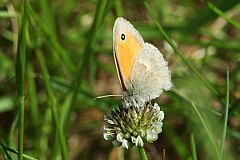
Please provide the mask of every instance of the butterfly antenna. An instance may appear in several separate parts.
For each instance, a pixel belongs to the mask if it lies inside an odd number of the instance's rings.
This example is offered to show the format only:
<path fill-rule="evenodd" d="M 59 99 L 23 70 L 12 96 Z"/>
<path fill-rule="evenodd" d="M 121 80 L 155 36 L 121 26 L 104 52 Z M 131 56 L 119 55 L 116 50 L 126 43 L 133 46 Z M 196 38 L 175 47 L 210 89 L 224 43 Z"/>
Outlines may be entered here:
<path fill-rule="evenodd" d="M 111 97 L 122 97 L 124 95 L 105 95 L 103 96 L 99 96 L 95 98 L 94 99 L 94 100 L 102 98 Z"/>

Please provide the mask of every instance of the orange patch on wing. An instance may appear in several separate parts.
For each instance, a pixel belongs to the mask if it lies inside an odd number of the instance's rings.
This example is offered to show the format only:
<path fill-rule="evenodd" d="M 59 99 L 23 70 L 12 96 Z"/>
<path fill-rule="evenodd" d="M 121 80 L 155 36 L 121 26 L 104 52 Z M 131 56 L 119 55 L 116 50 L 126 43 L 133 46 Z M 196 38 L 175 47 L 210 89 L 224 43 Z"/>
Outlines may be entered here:
<path fill-rule="evenodd" d="M 120 65 L 121 73 L 122 76 L 124 81 L 128 81 L 130 77 L 135 60 L 138 54 L 142 49 L 143 47 L 141 43 L 137 41 L 137 39 L 129 33 L 125 32 L 126 40 L 122 42 L 120 38 L 121 34 L 117 35 L 116 41 L 117 45 L 117 51 L 118 61 Z"/>

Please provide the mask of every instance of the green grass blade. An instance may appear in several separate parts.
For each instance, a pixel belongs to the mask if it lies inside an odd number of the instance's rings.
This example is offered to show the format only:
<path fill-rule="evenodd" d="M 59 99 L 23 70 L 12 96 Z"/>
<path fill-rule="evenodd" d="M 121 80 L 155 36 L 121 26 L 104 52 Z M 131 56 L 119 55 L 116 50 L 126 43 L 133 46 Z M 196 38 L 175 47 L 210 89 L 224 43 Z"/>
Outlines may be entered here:
<path fill-rule="evenodd" d="M 240 29 L 240 23 L 239 23 L 234 20 L 230 18 L 225 14 L 217 7 L 212 3 L 206 0 L 205 1 L 206 4 L 207 2 L 208 7 L 214 11 L 214 13 L 215 13 L 220 16 L 224 19 L 229 23 L 235 27 L 239 29 Z"/>
<path fill-rule="evenodd" d="M 192 156 L 193 160 L 197 160 L 197 158 L 196 147 L 194 137 L 192 133 L 191 136 L 191 144 Z"/>
<path fill-rule="evenodd" d="M 39 113 L 38 104 L 36 88 L 36 85 L 34 79 L 35 81 L 33 74 L 33 68 L 32 63 L 31 65 L 29 62 L 28 67 L 26 74 L 26 77 L 28 82 L 29 88 L 28 94 L 29 98 L 29 103 L 31 107 L 29 108 L 31 115 L 31 119 L 34 127 L 36 128 L 38 126 L 40 117 Z"/>
<path fill-rule="evenodd" d="M 114 2 L 116 10 L 116 13 L 117 17 L 122 17 L 124 12 L 122 8 L 123 8 L 122 5 L 121 1 L 119 0 L 115 0 Z"/>
<path fill-rule="evenodd" d="M 47 153 L 49 149 L 48 143 L 48 139 L 52 132 L 52 116 L 50 107 L 48 104 L 47 108 L 48 107 L 45 112 L 45 114 L 42 119 L 43 119 L 40 133 L 41 133 L 38 142 L 37 140 L 38 146 L 37 150 L 38 152 L 37 157 L 41 160 L 47 160 L 46 152 Z"/>
<path fill-rule="evenodd" d="M 38 148 L 41 146 L 39 144 L 40 138 L 42 135 L 39 131 L 40 125 L 45 125 L 43 126 L 47 125 L 43 123 L 45 121 L 41 121 L 41 124 L 39 120 L 40 119 L 42 119 L 39 117 L 42 117 L 40 111 L 39 107 L 38 109 L 39 104 L 38 95 L 36 87 L 36 80 L 33 71 L 33 66 L 31 61 L 29 60 L 28 61 L 27 68 L 28 68 L 26 71 L 26 77 L 28 84 L 28 102 L 30 107 L 28 108 L 29 112 L 29 117 L 31 120 L 31 130 L 32 130 L 31 134 L 32 134 L 34 139 L 36 139 L 37 140 L 33 141 L 33 146 L 31 147 L 35 148 L 32 154 L 36 156 L 40 154 L 42 150 Z M 29 56 L 31 57 L 30 59 L 33 59 L 30 54 Z"/>
<path fill-rule="evenodd" d="M 239 141 L 240 139 L 240 133 L 239 132 L 232 129 L 227 129 L 227 134 L 236 139 Z"/>
<path fill-rule="evenodd" d="M 187 33 L 192 33 L 199 29 L 201 27 L 206 24 L 210 21 L 217 18 L 218 15 L 214 13 L 214 11 L 210 8 L 206 8 L 200 12 L 190 20 L 182 27 L 182 32 Z M 213 5 L 220 9 L 223 12 L 225 12 L 229 10 L 235 6 L 240 2 L 239 0 L 217 0 L 213 2 Z"/>
<path fill-rule="evenodd" d="M 0 146 L 2 147 L 4 158 L 7 160 L 12 160 L 11 156 L 9 155 L 8 151 L 5 147 L 5 146 L 0 138 Z"/>
<path fill-rule="evenodd" d="M 220 160 L 220 156 L 216 140 L 215 140 L 212 132 L 208 124 L 204 119 L 203 117 L 198 110 L 194 104 L 192 102 L 192 105 L 198 116 L 205 129 L 210 141 L 216 156 L 216 159 Z"/>
<path fill-rule="evenodd" d="M 56 37 L 56 32 L 55 21 L 52 11 L 53 11 L 52 0 L 43 0 L 39 1 L 41 9 L 43 16 L 43 20 L 45 25 L 48 29 L 48 33 L 52 34 L 49 36 L 54 37 Z"/>
<path fill-rule="evenodd" d="M 46 88 L 47 94 L 48 92 L 49 102 L 50 106 L 54 122 L 56 126 L 57 131 L 59 138 L 60 144 L 62 151 L 62 155 L 64 160 L 68 160 L 69 158 L 67 146 L 66 140 L 64 134 L 63 129 L 60 125 L 58 113 L 57 108 L 57 101 L 54 95 L 53 89 L 52 88 L 50 79 L 46 65 L 46 63 L 43 56 L 41 51 L 39 50 L 37 50 L 37 58 L 43 75 L 44 81 Z"/>
<path fill-rule="evenodd" d="M 158 21 L 153 13 L 151 9 L 146 1 L 147 0 L 144 0 L 144 5 L 152 19 L 155 23 L 157 27 L 164 37 L 165 39 L 173 49 L 181 58 L 187 65 L 197 76 L 209 89 L 212 93 L 218 97 L 222 97 L 219 94 L 205 78 L 195 69 L 183 55 L 177 48 L 176 46 L 166 33 L 158 22 Z"/>
<path fill-rule="evenodd" d="M 107 2 L 107 0 L 99 0 L 98 3 L 93 24 L 90 31 L 89 40 L 87 44 L 83 53 L 83 58 L 80 62 L 77 68 L 77 71 L 76 76 L 72 84 L 72 91 L 69 95 L 71 101 L 70 105 L 66 105 L 66 107 L 64 107 L 61 113 L 62 113 L 62 124 L 64 129 L 66 129 L 71 111 L 73 106 L 81 84 L 82 83 L 86 68 L 89 63 L 90 56 L 93 54 L 92 48 L 96 39 L 96 35 L 99 30 L 101 24 L 104 17 L 103 17 L 105 10 Z"/>
<path fill-rule="evenodd" d="M 24 78 L 25 72 L 26 47 L 26 33 L 28 32 L 27 21 L 28 18 L 26 4 L 28 2 L 23 1 L 22 8 L 22 12 L 20 28 L 20 32 L 18 38 L 18 45 L 17 50 L 16 65 L 15 72 L 17 87 L 18 96 L 20 97 L 24 97 L 25 96 L 25 92 L 24 88 L 25 80 Z"/>
<path fill-rule="evenodd" d="M 6 158 L 10 160 L 12 160 L 12 159 L 8 153 L 9 152 L 16 154 L 18 154 L 18 151 L 15 150 L 5 146 L 2 142 L 0 138 L 0 145 L 2 148 L 4 152 L 4 154 L 8 154 L 6 155 L 7 157 Z M 23 154 L 23 157 L 26 159 L 33 160 L 37 160 L 37 159 L 25 154 Z"/>
<path fill-rule="evenodd" d="M 173 89 L 174 90 L 168 91 L 168 95 L 169 94 L 177 98 L 182 101 L 185 105 L 192 105 L 192 100 L 188 98 L 183 96 L 177 91 Z M 219 116 L 219 117 L 223 115 L 219 112 L 215 110 L 208 107 L 205 107 L 196 103 L 195 102 L 195 106 L 196 106 L 200 109 L 202 110 L 200 111 L 211 113 L 214 115 Z"/>
<path fill-rule="evenodd" d="M 18 151 L 19 149 L 18 155 L 18 159 L 21 160 L 23 159 L 23 148 L 24 128 L 24 107 L 25 87 L 25 69 L 26 49 L 26 35 L 28 32 L 28 24 L 27 26 L 28 21 L 27 2 L 28 1 L 22 1 L 22 9 L 21 24 L 20 31 L 18 39 L 18 46 L 17 51 L 16 66 L 15 71 L 16 77 L 16 81 L 17 89 L 19 100 L 19 123 L 18 142 Z"/>
<path fill-rule="evenodd" d="M 15 142 L 15 132 L 17 128 L 18 124 L 19 114 L 18 112 L 14 118 L 13 122 L 12 122 L 8 137 L 8 146 L 11 148 L 17 148 Z M 10 154 L 13 159 L 13 160 L 17 159 L 17 156 L 15 155 Z"/>
<path fill-rule="evenodd" d="M 55 36 L 51 36 L 54 34 L 49 31 L 48 26 L 42 22 L 41 18 L 38 17 L 36 12 L 34 11 L 30 5 L 28 5 L 29 11 L 31 15 L 31 17 L 37 25 L 39 28 L 40 26 L 41 31 L 45 38 L 47 42 L 46 44 L 48 47 L 50 51 L 53 55 L 58 61 L 58 62 L 62 62 L 63 61 L 64 63 L 71 72 L 73 73 L 76 71 L 75 66 L 72 61 L 69 57 L 69 53 L 60 45 Z"/>
<path fill-rule="evenodd" d="M 173 148 L 174 146 L 174 152 L 176 152 L 180 160 L 181 159 L 188 159 L 185 157 L 187 157 L 189 153 L 189 149 L 185 144 L 183 140 L 178 136 L 177 135 L 176 131 L 170 126 L 168 126 L 165 122 L 164 126 L 168 129 L 164 131 L 163 134 L 165 134 L 169 140 L 169 142 L 172 146 Z"/>
<path fill-rule="evenodd" d="M 18 135 L 19 133 L 18 140 L 18 151 L 19 149 L 18 155 L 18 159 L 21 160 L 23 159 L 23 148 L 24 132 L 24 97 L 19 97 L 20 102 L 19 117 L 19 131 Z"/>
<path fill-rule="evenodd" d="M 15 78 L 15 76 L 13 76 L 9 78 L 0 84 L 0 89 L 4 88 L 6 85 L 7 84 Z"/>
<path fill-rule="evenodd" d="M 226 91 L 225 110 L 224 117 L 222 135 L 220 147 L 220 155 L 223 160 L 223 153 L 225 140 L 226 136 L 227 126 L 228 118 L 229 102 L 229 84 L 230 86 L 229 79 L 229 72 L 227 69 L 226 80 Z"/>
<path fill-rule="evenodd" d="M 14 13 L 4 11 L 0 11 L 0 18 L 11 18 L 16 17 L 16 14 Z"/>

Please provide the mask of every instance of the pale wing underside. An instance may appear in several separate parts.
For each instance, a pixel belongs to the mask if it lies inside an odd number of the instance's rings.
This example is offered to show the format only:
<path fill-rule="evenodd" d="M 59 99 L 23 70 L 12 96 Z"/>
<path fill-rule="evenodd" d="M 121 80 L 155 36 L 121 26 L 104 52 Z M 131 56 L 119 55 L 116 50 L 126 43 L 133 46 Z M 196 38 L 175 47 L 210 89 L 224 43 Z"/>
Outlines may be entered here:
<path fill-rule="evenodd" d="M 145 103 L 145 102 L 153 99 L 159 97 L 163 90 L 169 90 L 172 86 L 171 77 L 170 72 L 168 68 L 167 63 L 163 58 L 163 56 L 156 47 L 148 43 L 144 43 L 143 49 L 142 50 L 137 57 L 130 77 L 130 86 L 129 90 L 136 101 Z"/>

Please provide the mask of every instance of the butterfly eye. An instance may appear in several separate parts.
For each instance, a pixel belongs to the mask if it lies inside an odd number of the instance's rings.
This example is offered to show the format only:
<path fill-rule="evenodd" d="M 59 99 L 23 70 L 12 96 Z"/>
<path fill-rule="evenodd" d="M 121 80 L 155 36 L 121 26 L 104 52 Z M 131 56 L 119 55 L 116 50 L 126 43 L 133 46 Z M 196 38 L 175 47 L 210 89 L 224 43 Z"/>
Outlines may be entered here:
<path fill-rule="evenodd" d="M 124 41 L 125 41 L 126 37 L 124 33 L 122 33 L 121 36 L 121 40 Z"/>

